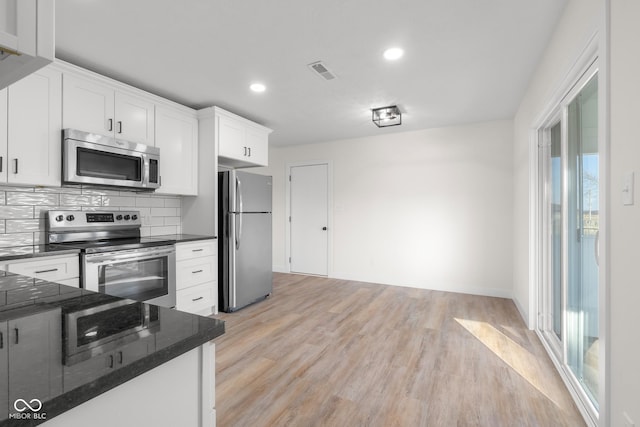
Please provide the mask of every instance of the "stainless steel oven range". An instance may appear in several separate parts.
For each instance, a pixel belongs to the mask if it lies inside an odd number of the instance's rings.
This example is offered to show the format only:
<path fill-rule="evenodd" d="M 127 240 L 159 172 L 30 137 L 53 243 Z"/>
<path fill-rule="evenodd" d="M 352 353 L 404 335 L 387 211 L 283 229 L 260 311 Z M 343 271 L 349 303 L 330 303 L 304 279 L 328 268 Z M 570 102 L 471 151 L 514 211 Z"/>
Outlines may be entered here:
<path fill-rule="evenodd" d="M 107 294 L 168 307 L 175 307 L 176 298 L 175 285 L 176 278 L 175 265 L 175 248 L 173 240 L 149 237 L 140 237 L 141 217 L 138 211 L 99 211 L 95 212 L 52 210 L 47 212 L 46 221 L 46 242 L 81 249 L 81 271 L 83 288 Z"/>

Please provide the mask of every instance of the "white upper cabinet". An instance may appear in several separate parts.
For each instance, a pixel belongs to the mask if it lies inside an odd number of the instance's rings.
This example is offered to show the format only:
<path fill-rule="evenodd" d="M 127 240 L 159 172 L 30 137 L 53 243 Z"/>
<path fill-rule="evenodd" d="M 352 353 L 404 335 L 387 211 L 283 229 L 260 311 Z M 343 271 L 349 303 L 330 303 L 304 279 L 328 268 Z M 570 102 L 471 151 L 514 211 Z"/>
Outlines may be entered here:
<path fill-rule="evenodd" d="M 0 152 L 2 171 L 1 182 L 32 185 L 60 186 L 61 168 L 61 95 L 61 73 L 48 67 L 35 72 L 13 84 L 3 91 L 5 95 L 0 95 L 0 115 L 6 119 L 6 138 L 0 137 Z M 6 96 L 6 102 L 2 99 Z"/>
<path fill-rule="evenodd" d="M 156 109 L 156 117 L 155 146 L 160 148 L 160 188 L 155 192 L 165 194 L 198 195 L 198 123 L 195 112 L 189 112 L 158 105 Z"/>
<path fill-rule="evenodd" d="M 53 61 L 55 48 L 54 43 L 54 16 L 55 2 L 48 0 L 0 0 L 0 89 L 16 82 Z"/>
<path fill-rule="evenodd" d="M 218 161 L 220 165 L 237 168 L 243 167 L 262 166 L 268 166 L 268 136 L 271 130 L 265 127 L 216 107 L 215 109 L 217 125 Z"/>
<path fill-rule="evenodd" d="M 155 109 L 153 100 L 116 90 L 114 87 L 90 77 L 81 77 L 65 72 L 63 84 L 63 128 L 71 128 L 149 145 L 154 145 L 155 119 Z"/>
<path fill-rule="evenodd" d="M 0 183 L 7 183 L 7 155 L 8 119 L 7 121 L 8 113 L 8 95 L 7 97 L 8 89 L 4 89 L 0 90 Z"/>

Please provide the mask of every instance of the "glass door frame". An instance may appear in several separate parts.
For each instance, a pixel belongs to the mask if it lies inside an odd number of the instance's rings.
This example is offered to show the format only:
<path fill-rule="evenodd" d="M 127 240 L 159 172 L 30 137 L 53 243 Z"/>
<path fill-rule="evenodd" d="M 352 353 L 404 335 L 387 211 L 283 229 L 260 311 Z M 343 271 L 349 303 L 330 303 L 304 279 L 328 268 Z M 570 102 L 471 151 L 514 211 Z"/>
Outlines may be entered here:
<path fill-rule="evenodd" d="M 603 348 L 599 351 L 600 390 L 598 397 L 600 412 L 593 404 L 568 364 L 567 309 L 569 267 L 568 258 L 569 220 L 568 185 L 568 135 L 569 105 L 596 74 L 602 79 L 597 57 L 595 53 L 590 61 L 583 66 L 581 73 L 577 73 L 573 83 L 558 100 L 553 108 L 547 108 L 548 114 L 537 124 L 532 138 L 536 145 L 535 166 L 535 199 L 536 207 L 534 217 L 536 231 L 534 244 L 535 256 L 536 302 L 537 316 L 534 326 L 546 349 L 585 418 L 593 425 L 598 425 L 599 414 L 607 403 L 603 399 L 605 392 L 605 353 L 606 337 L 605 320 L 601 317 L 605 311 L 602 305 L 606 304 L 603 279 L 607 275 L 602 270 L 599 276 L 600 307 L 598 313 L 601 318 L 599 322 Z M 550 161 L 544 156 L 549 156 L 551 141 L 550 129 L 558 123 L 561 123 L 561 133 L 562 231 L 561 260 L 562 306 L 561 339 L 553 331 L 553 301 L 552 297 L 550 235 L 551 220 L 550 205 L 547 201 L 549 194 L 549 181 Z M 603 96 L 602 83 L 598 90 L 598 153 L 604 152 L 602 109 L 604 100 L 599 99 Z M 602 165 L 599 171 L 602 179 L 599 184 L 600 198 L 600 214 L 604 212 L 606 180 Z M 607 267 L 601 260 L 600 269 Z M 601 215 L 600 221 L 601 227 L 604 222 Z"/>

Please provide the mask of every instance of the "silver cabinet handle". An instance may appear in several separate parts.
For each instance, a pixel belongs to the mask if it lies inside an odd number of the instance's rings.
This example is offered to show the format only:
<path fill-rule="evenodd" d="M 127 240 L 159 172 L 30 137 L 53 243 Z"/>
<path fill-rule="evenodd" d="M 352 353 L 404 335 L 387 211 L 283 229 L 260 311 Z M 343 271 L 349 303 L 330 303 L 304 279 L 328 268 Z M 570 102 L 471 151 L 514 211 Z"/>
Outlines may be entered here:
<path fill-rule="evenodd" d="M 202 297 L 199 297 L 191 300 L 194 302 L 202 299 L 205 297 L 200 296 Z"/>
<path fill-rule="evenodd" d="M 0 172 L 4 171 L 3 170 L 3 158 L 4 157 L 0 156 Z"/>
<path fill-rule="evenodd" d="M 39 271 L 36 271 L 33 273 L 38 274 L 52 272 L 58 271 L 58 268 L 54 268 L 52 269 L 43 270 Z"/>
<path fill-rule="evenodd" d="M 17 345 L 19 342 L 19 330 L 18 328 L 14 328 L 15 334 L 15 344 Z"/>
<path fill-rule="evenodd" d="M 251 157 L 251 147 L 248 147 L 248 157 Z"/>
<path fill-rule="evenodd" d="M 108 120 L 108 131 L 113 131 L 113 119 L 111 118 L 109 119 Z"/>
<path fill-rule="evenodd" d="M 115 367 L 114 366 L 114 358 L 112 354 L 110 355 L 109 356 L 109 363 L 108 367 L 111 368 Z"/>
<path fill-rule="evenodd" d="M 18 174 L 18 160 L 16 157 L 14 160 L 14 174 Z"/>
<path fill-rule="evenodd" d="M 122 364 L 123 362 L 123 352 L 121 351 L 118 352 L 119 358 L 119 362 L 117 363 Z"/>
<path fill-rule="evenodd" d="M 120 133 L 122 133 L 122 127 L 123 129 L 122 122 L 123 121 L 119 121 L 117 122 L 118 126 L 118 133 L 122 134 Z"/>
<path fill-rule="evenodd" d="M 0 332 L 0 348 L 1 350 L 4 346 L 4 340 L 3 336 L 4 337 L 2 332 Z"/>
<path fill-rule="evenodd" d="M 192 271 L 192 274 L 202 273 L 203 271 L 201 268 L 200 270 Z"/>
<path fill-rule="evenodd" d="M 193 249 L 192 252 L 200 252 L 204 250 L 201 248 L 199 249 Z"/>

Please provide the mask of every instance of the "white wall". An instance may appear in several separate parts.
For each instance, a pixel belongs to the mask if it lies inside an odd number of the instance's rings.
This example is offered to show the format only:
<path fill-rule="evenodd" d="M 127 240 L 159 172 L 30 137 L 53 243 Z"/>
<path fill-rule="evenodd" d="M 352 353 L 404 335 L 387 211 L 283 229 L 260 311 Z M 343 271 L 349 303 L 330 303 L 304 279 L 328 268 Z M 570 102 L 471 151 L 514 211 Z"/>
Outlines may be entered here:
<path fill-rule="evenodd" d="M 530 181 L 530 136 L 534 124 L 561 85 L 572 66 L 586 47 L 591 37 L 597 30 L 600 23 L 602 7 L 600 0 L 570 0 L 565 9 L 552 38 L 532 78 L 531 82 L 514 119 L 514 164 L 513 246 L 514 250 L 513 283 L 514 300 L 529 327 L 534 327 L 535 315 L 530 290 L 535 284 L 530 282 L 529 253 L 532 243 L 529 238 L 529 221 L 531 212 L 529 187 Z"/>
<path fill-rule="evenodd" d="M 626 411 L 636 426 L 640 425 L 640 371 L 639 367 L 640 341 L 640 288 L 639 269 L 640 251 L 637 243 L 640 239 L 640 194 L 637 188 L 640 184 L 640 109 L 638 101 L 640 97 L 640 56 L 637 51 L 640 38 L 640 5 L 638 1 L 612 0 L 610 20 L 610 213 L 610 260 L 610 358 L 611 426 L 624 426 L 622 412 Z M 622 206 L 621 190 L 624 172 L 635 171 L 635 206 Z"/>
<path fill-rule="evenodd" d="M 330 161 L 333 168 L 333 203 L 332 252 L 330 276 L 370 282 L 498 296 L 511 297 L 512 279 L 512 145 L 513 129 L 511 120 L 418 131 L 284 148 L 270 147 L 270 167 L 257 172 L 274 175 L 274 269 L 287 272 L 286 233 L 287 222 L 285 177 L 288 164 L 307 161 Z"/>

